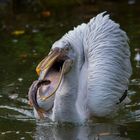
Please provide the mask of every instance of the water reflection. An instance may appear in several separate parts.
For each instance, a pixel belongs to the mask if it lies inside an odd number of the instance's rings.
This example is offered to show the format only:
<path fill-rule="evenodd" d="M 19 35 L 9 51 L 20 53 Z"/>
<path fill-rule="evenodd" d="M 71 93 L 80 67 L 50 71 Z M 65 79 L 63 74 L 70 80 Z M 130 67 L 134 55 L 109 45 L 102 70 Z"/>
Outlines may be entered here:
<path fill-rule="evenodd" d="M 136 0 L 128 0 L 128 4 L 131 5 L 136 3 Z"/>
<path fill-rule="evenodd" d="M 135 52 L 136 52 L 134 60 L 135 60 L 137 64 L 136 65 L 137 68 L 140 68 L 140 48 L 135 48 Z"/>
<path fill-rule="evenodd" d="M 42 125 L 38 125 L 36 128 L 36 132 L 35 139 L 38 140 L 74 140 L 131 140 L 127 137 L 128 133 L 125 127 L 123 126 L 116 125 L 110 124 L 103 124 L 99 123 L 101 124 L 96 124 L 92 125 L 88 124 L 89 125 L 77 126 L 67 125 L 51 127 L 46 126 Z"/>

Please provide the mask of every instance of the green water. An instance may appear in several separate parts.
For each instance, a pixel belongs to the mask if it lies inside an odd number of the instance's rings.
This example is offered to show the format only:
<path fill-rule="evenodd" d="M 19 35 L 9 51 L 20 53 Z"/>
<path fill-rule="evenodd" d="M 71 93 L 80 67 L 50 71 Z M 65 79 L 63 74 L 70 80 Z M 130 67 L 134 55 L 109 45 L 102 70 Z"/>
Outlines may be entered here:
<path fill-rule="evenodd" d="M 24 139 L 28 140 L 32 139 L 41 140 L 109 140 L 140 140 L 140 69 L 136 67 L 136 63 L 134 59 L 136 53 L 133 49 L 139 48 L 140 40 L 140 4 L 129 5 L 126 1 L 122 2 L 100 1 L 93 5 L 89 4 L 79 4 L 67 6 L 63 5 L 51 6 L 47 8 L 42 7 L 37 9 L 30 9 L 30 6 L 26 9 L 19 7 L 19 9 L 12 10 L 4 5 L 1 6 L 0 21 L 0 140 Z M 28 89 L 31 84 L 37 77 L 35 72 L 35 68 L 40 60 L 47 55 L 51 46 L 55 40 L 59 39 L 62 35 L 75 26 L 83 22 L 87 22 L 92 17 L 96 15 L 96 14 L 105 10 L 109 12 L 114 20 L 119 23 L 123 29 L 127 32 L 130 39 L 130 43 L 132 55 L 131 59 L 133 68 L 133 74 L 130 81 L 129 91 L 129 95 L 132 101 L 131 101 L 130 105 L 126 106 L 124 110 L 119 113 L 118 117 L 113 120 L 100 120 L 81 126 L 73 126 L 69 124 L 58 126 L 49 122 L 36 122 L 32 115 L 32 110 L 28 105 L 27 95 Z M 49 11 L 51 16 L 43 15 L 42 11 Z M 19 31 L 16 35 L 15 31 Z"/>

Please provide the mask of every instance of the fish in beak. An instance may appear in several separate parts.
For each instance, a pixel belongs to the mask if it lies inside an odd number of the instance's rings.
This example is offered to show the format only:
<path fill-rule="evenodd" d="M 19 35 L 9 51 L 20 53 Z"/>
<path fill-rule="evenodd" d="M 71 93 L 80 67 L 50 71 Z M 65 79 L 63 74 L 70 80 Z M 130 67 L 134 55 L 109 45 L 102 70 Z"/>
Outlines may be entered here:
<path fill-rule="evenodd" d="M 55 48 L 50 52 L 48 56 L 43 59 L 38 65 L 36 69 L 37 74 L 39 75 L 39 79 L 32 84 L 28 93 L 29 97 L 30 104 L 35 108 L 39 115 L 39 116 L 43 117 L 42 116 L 41 114 L 47 112 L 51 109 L 52 109 L 54 100 L 55 98 L 55 94 L 60 85 L 61 82 L 64 76 L 70 69 L 72 67 L 73 61 L 68 55 L 68 50 L 64 48 Z"/>

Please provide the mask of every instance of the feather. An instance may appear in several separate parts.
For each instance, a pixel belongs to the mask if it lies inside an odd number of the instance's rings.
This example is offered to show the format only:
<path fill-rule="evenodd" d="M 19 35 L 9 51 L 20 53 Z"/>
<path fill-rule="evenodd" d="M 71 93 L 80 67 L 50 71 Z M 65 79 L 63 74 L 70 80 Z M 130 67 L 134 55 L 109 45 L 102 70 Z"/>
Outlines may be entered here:
<path fill-rule="evenodd" d="M 117 105 L 116 104 L 122 96 L 125 90 L 129 89 L 128 88 L 129 79 L 131 75 L 130 53 L 129 48 L 128 42 L 128 38 L 125 32 L 118 27 L 120 26 L 109 18 L 109 15 L 104 15 L 104 13 L 102 13 L 98 15 L 87 24 L 87 29 L 85 33 L 84 40 L 84 49 L 86 56 L 88 68 L 87 83 L 87 105 L 89 109 L 91 114 L 97 116 L 104 116 L 108 115 L 115 110 L 115 109 Z"/>

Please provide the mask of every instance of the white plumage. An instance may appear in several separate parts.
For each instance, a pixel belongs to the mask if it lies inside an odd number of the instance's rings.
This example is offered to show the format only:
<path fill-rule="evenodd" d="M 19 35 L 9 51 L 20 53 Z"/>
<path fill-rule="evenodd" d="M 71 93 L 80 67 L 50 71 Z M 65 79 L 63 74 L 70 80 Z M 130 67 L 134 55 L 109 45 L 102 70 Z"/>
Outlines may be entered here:
<path fill-rule="evenodd" d="M 105 117 L 109 115 L 115 111 L 118 106 L 119 99 L 123 96 L 124 92 L 128 89 L 129 79 L 131 75 L 130 53 L 129 48 L 127 35 L 124 31 L 120 29 L 119 25 L 117 24 L 109 18 L 109 15 L 104 15 L 104 13 L 102 13 L 91 19 L 87 24 L 84 23 L 65 34 L 61 39 L 57 41 L 53 44 L 52 49 L 56 48 L 65 48 L 66 46 L 70 46 L 74 53 L 69 53 L 70 57 L 74 57 L 74 61 L 73 65 L 71 69 L 68 73 L 64 75 L 60 85 L 55 93 L 54 106 L 53 104 L 52 112 L 47 116 L 54 121 L 83 122 L 88 119 L 93 116 L 100 117 Z"/>
<path fill-rule="evenodd" d="M 87 99 L 88 107 L 92 115 L 103 116 L 109 115 L 115 109 L 117 105 L 116 104 L 122 96 L 124 92 L 124 91 L 128 89 L 128 84 L 129 80 L 128 80 L 131 74 L 130 55 L 128 43 L 128 39 L 125 32 L 120 29 L 118 24 L 109 19 L 109 15 L 105 15 L 103 18 L 103 13 L 99 15 L 94 19 L 90 19 L 92 20 L 87 24 L 88 28 L 86 31 L 84 39 L 84 48 L 86 56 L 88 68 L 87 81 L 87 92 L 88 94 Z"/>

